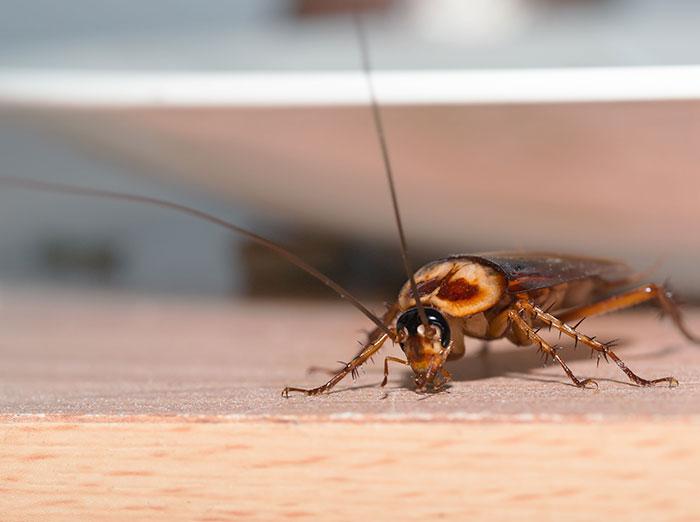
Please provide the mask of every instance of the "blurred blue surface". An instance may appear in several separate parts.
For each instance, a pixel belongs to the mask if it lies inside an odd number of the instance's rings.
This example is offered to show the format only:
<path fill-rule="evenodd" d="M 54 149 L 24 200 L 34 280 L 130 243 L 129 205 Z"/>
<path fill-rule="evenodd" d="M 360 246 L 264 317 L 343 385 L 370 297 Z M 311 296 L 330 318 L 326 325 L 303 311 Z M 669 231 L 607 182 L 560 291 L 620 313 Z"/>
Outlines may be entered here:
<path fill-rule="evenodd" d="M 218 228 L 166 210 L 125 203 L 3 189 L 0 193 L 0 282 L 16 281 L 21 285 L 48 284 L 94 285 L 99 284 L 140 291 L 199 293 L 227 295 L 239 288 L 236 253 L 237 238 Z M 119 163 L 79 148 L 73 143 L 60 139 L 55 135 L 0 119 L 0 170 L 3 174 L 36 179 L 54 180 L 82 185 L 156 196 L 187 204 L 245 223 L 241 214 L 192 190 L 154 182 L 126 163 Z M 96 273 L 88 267 L 52 267 L 45 250 L 57 245 L 87 253 L 107 246 L 114 251 L 116 262 L 111 274 Z"/>
<path fill-rule="evenodd" d="M 354 31 L 346 15 L 296 17 L 294 0 L 227 0 L 126 2 L 117 0 L 72 0 L 63 3 L 50 0 L 4 0 L 0 20 L 0 68 L 63 68 L 177 70 L 307 70 L 356 69 L 359 63 Z M 400 0 L 370 20 L 374 66 L 387 69 L 565 67 L 685 64 L 700 62 L 700 3 L 694 0 L 472 0 Z"/>

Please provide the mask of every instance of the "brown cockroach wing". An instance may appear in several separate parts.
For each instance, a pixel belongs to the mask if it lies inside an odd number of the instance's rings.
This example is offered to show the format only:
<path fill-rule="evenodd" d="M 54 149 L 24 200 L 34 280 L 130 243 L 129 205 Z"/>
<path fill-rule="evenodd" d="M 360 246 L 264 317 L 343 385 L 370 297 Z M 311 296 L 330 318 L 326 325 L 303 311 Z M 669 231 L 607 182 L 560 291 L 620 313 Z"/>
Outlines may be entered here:
<path fill-rule="evenodd" d="M 631 280 L 633 273 L 629 266 L 621 262 L 612 260 L 577 256 L 569 256 L 551 253 L 525 253 L 495 252 L 470 255 L 459 255 L 451 256 L 447 259 L 469 259 L 488 264 L 504 275 L 507 282 L 507 292 L 513 294 L 533 291 L 556 286 L 565 283 L 594 278 L 611 286 L 617 286 Z"/>

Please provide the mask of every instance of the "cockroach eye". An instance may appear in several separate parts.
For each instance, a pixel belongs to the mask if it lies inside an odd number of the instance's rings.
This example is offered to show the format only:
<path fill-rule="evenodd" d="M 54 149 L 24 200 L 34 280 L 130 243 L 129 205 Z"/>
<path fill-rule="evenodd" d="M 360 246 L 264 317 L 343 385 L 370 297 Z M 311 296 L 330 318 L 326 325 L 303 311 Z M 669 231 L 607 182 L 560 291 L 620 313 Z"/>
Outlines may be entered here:
<path fill-rule="evenodd" d="M 430 331 L 426 332 L 420 318 L 417 308 L 412 308 L 403 313 L 397 321 L 396 325 L 397 331 L 405 331 L 410 335 L 423 335 L 429 338 L 438 338 L 442 346 L 446 348 L 449 344 L 451 339 L 451 334 L 449 325 L 444 317 L 438 310 L 428 307 L 424 308 L 429 325 L 429 329 L 434 330 L 431 336 Z"/>

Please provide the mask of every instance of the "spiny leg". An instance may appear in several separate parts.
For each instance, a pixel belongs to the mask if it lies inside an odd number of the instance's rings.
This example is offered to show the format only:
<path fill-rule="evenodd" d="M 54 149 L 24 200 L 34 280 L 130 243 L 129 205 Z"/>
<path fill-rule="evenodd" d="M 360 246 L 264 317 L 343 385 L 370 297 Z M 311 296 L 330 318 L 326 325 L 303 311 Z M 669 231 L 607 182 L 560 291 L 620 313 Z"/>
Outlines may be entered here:
<path fill-rule="evenodd" d="M 686 327 L 679 307 L 673 300 L 670 291 L 662 285 L 646 284 L 639 287 L 614 295 L 592 304 L 574 308 L 565 311 L 559 315 L 559 319 L 565 323 L 573 320 L 602 314 L 631 307 L 655 299 L 664 312 L 669 315 L 678 329 L 687 339 L 696 344 L 700 344 L 700 337 L 696 336 Z"/>
<path fill-rule="evenodd" d="M 345 367 L 347 363 L 343 361 L 336 361 L 343 366 L 340 369 L 336 368 L 331 368 L 323 366 L 311 366 L 307 368 L 307 374 L 319 373 L 329 375 L 335 375 Z M 385 313 L 381 316 L 381 321 L 388 327 L 396 317 L 400 309 L 397 301 L 391 305 L 387 305 Z M 377 327 L 369 331 L 364 330 L 367 336 L 365 343 L 358 341 L 362 348 L 357 352 L 356 356 L 361 355 L 365 349 L 367 345 L 372 344 L 374 340 L 379 338 L 384 333 Z"/>
<path fill-rule="evenodd" d="M 512 325 L 518 328 L 534 343 L 538 344 L 541 351 L 559 363 L 565 372 L 577 387 L 586 388 L 598 388 L 597 382 L 591 379 L 585 379 L 581 380 L 577 378 L 566 364 L 561 358 L 557 352 L 557 348 L 552 346 L 539 336 L 536 330 L 526 322 L 520 314 L 522 309 L 510 309 L 509 316 Z"/>
<path fill-rule="evenodd" d="M 393 362 L 398 363 L 404 365 L 410 364 L 405 360 L 392 356 L 386 356 L 384 362 L 384 375 L 382 383 L 381 382 L 381 387 L 387 386 L 389 370 L 388 363 Z"/>
<path fill-rule="evenodd" d="M 366 346 L 361 352 L 348 363 L 326 383 L 316 388 L 308 389 L 293 387 L 285 387 L 282 392 L 282 397 L 288 397 L 290 392 L 299 392 L 308 395 L 316 395 L 327 391 L 331 389 L 346 376 L 349 374 L 354 374 L 361 365 L 363 364 L 378 351 L 389 337 L 388 334 L 384 333 L 371 343 Z"/>
<path fill-rule="evenodd" d="M 615 342 L 602 343 L 594 338 L 578 332 L 575 328 L 527 301 L 520 301 L 515 305 L 517 309 L 529 314 L 540 322 L 552 327 L 574 339 L 576 343 L 580 342 L 588 346 L 599 353 L 606 359 L 611 358 L 628 377 L 631 381 L 641 386 L 651 386 L 660 383 L 667 383 L 671 387 L 677 386 L 678 382 L 673 376 L 650 380 L 644 379 L 635 374 L 611 349 Z"/>

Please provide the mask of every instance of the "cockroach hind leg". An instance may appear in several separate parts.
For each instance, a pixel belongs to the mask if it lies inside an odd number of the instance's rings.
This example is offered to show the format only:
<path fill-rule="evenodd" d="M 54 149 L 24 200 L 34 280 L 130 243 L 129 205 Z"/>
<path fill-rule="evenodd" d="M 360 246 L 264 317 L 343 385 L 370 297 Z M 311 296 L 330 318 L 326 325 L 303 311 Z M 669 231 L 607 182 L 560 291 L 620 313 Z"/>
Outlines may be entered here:
<path fill-rule="evenodd" d="M 687 339 L 695 344 L 700 344 L 700 337 L 690 330 L 686 325 L 679 306 L 671 291 L 664 285 L 650 283 L 616 294 L 602 300 L 583 306 L 570 309 L 559 316 L 559 320 L 564 323 L 581 317 L 598 315 L 617 310 L 628 308 L 646 302 L 655 301 L 666 316 L 670 317 L 679 332 Z M 573 331 L 578 327 L 579 323 L 574 326 Z"/>
<path fill-rule="evenodd" d="M 591 348 L 591 355 L 596 354 L 598 358 L 597 362 L 599 363 L 601 356 L 607 363 L 609 358 L 613 360 L 617 365 L 628 377 L 630 381 L 640 386 L 647 387 L 654 386 L 658 384 L 667 383 L 669 387 L 675 387 L 679 385 L 678 380 L 671 376 L 650 380 L 644 379 L 635 374 L 617 355 L 611 348 L 617 344 L 617 339 L 604 343 L 597 340 L 595 336 L 586 336 L 558 318 L 533 305 L 529 305 L 536 318 L 550 323 L 558 330 Z M 658 297 L 660 288 L 653 285 L 647 285 L 648 291 Z M 683 324 L 678 315 L 675 318 L 677 326 Z M 575 383 L 577 382 L 572 376 L 565 366 L 562 365 Z M 632 295 L 636 297 L 640 290 L 636 290 Z M 662 307 L 666 308 L 666 304 L 661 300 Z M 676 309 L 675 314 L 680 314 Z"/>
<path fill-rule="evenodd" d="M 592 379 L 578 379 L 558 353 L 558 348 L 549 344 L 548 342 L 538 335 L 535 329 L 533 329 L 521 315 L 521 310 L 532 310 L 536 316 L 541 312 L 541 319 L 549 320 L 550 316 L 532 305 L 531 303 L 519 303 L 516 307 L 509 312 L 514 327 L 521 329 L 534 344 L 538 345 L 540 351 L 551 358 L 558 363 L 576 387 L 587 389 L 598 389 L 598 383 Z"/>
<path fill-rule="evenodd" d="M 679 386 L 679 381 L 674 377 L 670 376 L 665 378 L 655 379 L 648 382 L 650 382 L 650 386 L 654 386 L 658 384 L 667 383 L 669 388 L 674 388 Z"/>
<path fill-rule="evenodd" d="M 679 386 L 679 382 L 675 377 L 671 376 L 649 380 L 640 377 L 631 370 L 627 366 L 617 355 L 615 352 L 606 347 L 605 346 L 603 353 L 607 362 L 608 357 L 614 361 L 617 365 L 627 376 L 630 381 L 639 386 L 644 387 L 652 387 L 661 384 L 666 384 L 671 388 Z"/>
<path fill-rule="evenodd" d="M 584 389 L 586 389 L 597 390 L 599 387 L 598 382 L 593 379 L 587 378 L 574 383 L 577 387 Z"/>
<path fill-rule="evenodd" d="M 633 382 L 639 386 L 644 387 L 654 387 L 658 385 L 665 384 L 670 388 L 674 388 L 679 386 L 679 381 L 675 377 L 671 376 L 650 380 L 644 379 L 639 377 L 635 375 L 636 378 L 630 378 Z"/>

